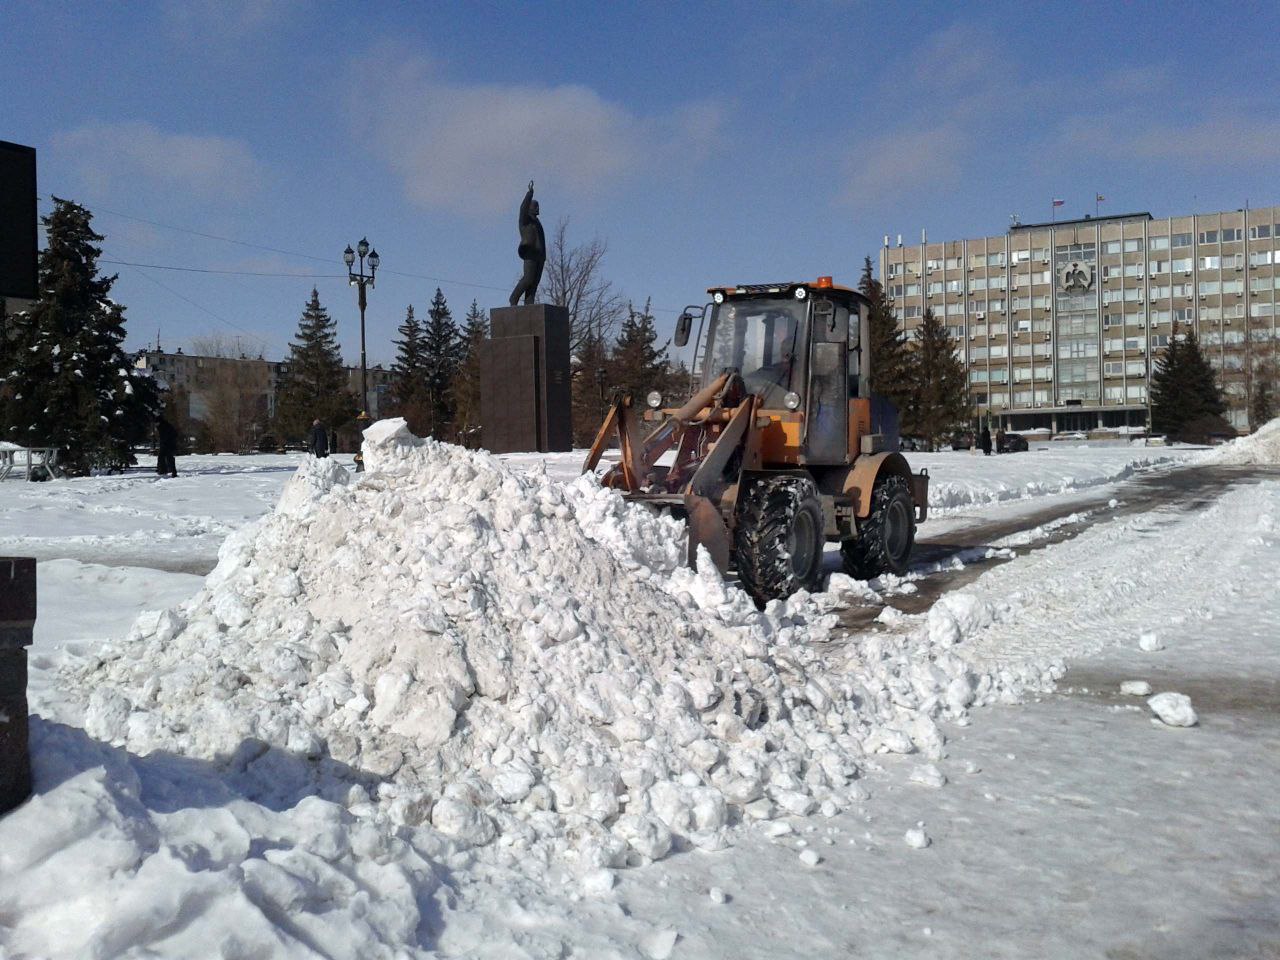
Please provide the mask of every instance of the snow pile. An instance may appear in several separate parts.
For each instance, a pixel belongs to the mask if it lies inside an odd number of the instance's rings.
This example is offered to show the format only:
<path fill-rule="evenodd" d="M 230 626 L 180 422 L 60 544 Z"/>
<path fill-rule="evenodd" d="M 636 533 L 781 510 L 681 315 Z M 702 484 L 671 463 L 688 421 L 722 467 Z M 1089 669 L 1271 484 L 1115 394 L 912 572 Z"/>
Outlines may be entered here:
<path fill-rule="evenodd" d="M 1280 465 L 1280 417 L 1270 421 L 1251 434 L 1236 439 L 1203 455 L 1199 462 L 1208 465 Z"/>
<path fill-rule="evenodd" d="M 203 589 L 182 607 L 140 616 L 128 636 L 68 678 L 85 700 L 89 735 L 139 754 L 166 751 L 226 762 L 237 776 L 267 784 L 280 751 L 309 759 L 313 794 L 344 804 L 357 818 L 432 826 L 463 847 L 490 844 L 549 856 L 573 850 L 587 866 L 618 866 L 661 858 L 674 846 L 721 847 L 732 823 L 843 808 L 866 794 L 852 782 L 869 753 L 941 754 L 943 739 L 934 719 L 961 716 L 976 702 L 1013 699 L 1025 683 L 1043 684 L 1053 668 L 1022 666 L 977 671 L 952 649 L 962 636 L 992 621 L 990 611 L 962 597 L 948 597 L 912 637 L 877 634 L 855 645 L 825 644 L 836 619 L 805 594 L 760 611 L 705 562 L 697 572 L 681 566 L 683 525 L 629 504 L 588 477 L 567 485 L 510 470 L 488 455 L 410 436 L 402 421 L 382 421 L 365 432 L 366 474 L 354 480 L 331 460 L 309 462 L 289 483 L 275 512 L 228 538 Z"/>

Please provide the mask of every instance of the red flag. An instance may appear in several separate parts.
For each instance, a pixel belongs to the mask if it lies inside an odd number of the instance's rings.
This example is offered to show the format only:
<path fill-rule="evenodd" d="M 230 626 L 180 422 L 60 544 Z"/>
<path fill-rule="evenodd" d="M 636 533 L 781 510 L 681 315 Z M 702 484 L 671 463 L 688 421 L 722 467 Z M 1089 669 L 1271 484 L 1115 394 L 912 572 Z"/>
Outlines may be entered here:
<path fill-rule="evenodd" d="M 1059 207 L 1064 205 L 1065 201 L 1062 199 L 1052 199 L 1052 205 L 1055 207 Z"/>

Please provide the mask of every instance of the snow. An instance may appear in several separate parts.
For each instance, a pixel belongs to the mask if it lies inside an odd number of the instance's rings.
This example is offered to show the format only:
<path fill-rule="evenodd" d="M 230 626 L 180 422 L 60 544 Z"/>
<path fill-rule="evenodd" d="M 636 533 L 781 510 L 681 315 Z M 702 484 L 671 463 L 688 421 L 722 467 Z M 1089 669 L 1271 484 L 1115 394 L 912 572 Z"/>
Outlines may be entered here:
<path fill-rule="evenodd" d="M 33 673 L 35 799 L 0 823 L 0 956 L 206 956 L 213 942 L 228 956 L 884 956 L 983 955 L 1262 955 L 1277 934 L 1267 905 L 1280 855 L 1274 708 L 1265 684 L 1280 671 L 1280 602 L 1271 575 L 1280 556 L 1280 483 L 1237 485 L 1192 511 L 1179 505 L 1063 526 L 1080 534 L 992 568 L 927 609 L 847 639 L 825 619 L 840 601 L 827 594 L 754 613 L 714 578 L 672 568 L 653 518 L 633 517 L 601 491 L 557 484 L 577 474 L 539 457 L 513 467 L 409 442 L 388 427 L 364 477 L 345 476 L 334 460 L 295 470 L 244 470 L 258 458 L 210 458 L 239 468 L 162 482 L 139 476 L 0 487 L 0 529 L 34 549 L 96 550 L 101 558 L 147 558 L 128 524 L 166 530 L 166 511 L 216 520 L 189 551 L 162 539 L 161 555 L 201 558 L 223 538 L 228 542 L 214 577 L 60 560 L 43 562 Z M 443 650 L 418 632 L 423 606 L 467 654 L 490 648 L 438 571 L 453 554 L 502 585 L 519 569 L 524 594 L 557 617 L 514 611 L 541 634 L 527 639 L 499 617 L 489 629 L 516 637 L 498 672 L 555 703 L 543 729 L 562 735 L 563 752 L 517 753 L 545 733 L 503 740 L 512 704 L 475 692 L 441 750 L 442 775 L 380 774 L 309 758 L 290 734 L 330 735 L 335 727 L 298 707 L 336 660 L 314 634 L 330 619 L 342 622 L 347 656 L 406 656 L 413 671 L 439 663 Z M 942 454 L 933 475 L 972 484 L 976 503 L 1014 515 L 999 489 L 1040 497 L 1019 476 L 1029 454 L 987 459 L 965 477 L 962 454 Z M 1132 676 L 1194 697 L 1201 716 L 1194 734 L 1172 736 L 1119 689 Z M 777 686 L 779 704 L 733 741 L 715 717 L 732 716 L 724 678 L 748 668 Z M 129 698 L 149 670 L 164 678 L 154 702 L 98 705 L 126 748 L 86 735 L 87 681 Z M 485 478 L 499 478 L 491 505 L 511 507 L 533 567 L 483 528 Z M 363 721 L 388 739 L 430 683 L 382 687 L 398 704 L 376 722 L 377 680 Z M 246 685 L 181 702 L 162 688 L 218 675 L 218 663 L 242 670 Z M 688 696 L 669 703 L 659 683 L 647 716 L 628 708 L 633 681 L 668 671 Z M 1109 451 L 1065 449 L 1082 481 L 1129 468 Z M 51 495 L 99 525 L 96 544 L 75 544 L 76 522 L 37 508 Z M 315 639 L 305 684 L 270 672 L 285 649 L 300 656 Z M 836 582 L 844 598 L 881 604 L 892 588 Z M 237 737 L 252 690 L 254 716 L 298 721 Z M 284 641 L 287 615 L 316 608 L 308 638 Z M 546 810 L 527 810 L 541 785 L 565 781 Z M 744 755 L 759 764 L 756 777 L 716 774 Z M 622 840 L 637 866 L 619 870 L 609 835 Z M 1135 640 L 1156 634 L 1168 652 L 1150 658 Z M 576 628 L 550 600 L 558 593 L 573 598 Z M 673 621 L 706 631 L 701 641 L 673 634 Z M 591 686 L 601 673 L 620 684 L 617 697 Z M 188 642 L 211 617 L 218 628 L 195 648 Z M 583 675 L 579 653 L 607 664 Z M 752 754 L 757 732 L 778 749 Z M 263 610 L 280 628 L 255 633 Z M 707 734 L 681 743 L 693 723 Z M 762 639 L 763 658 L 743 654 Z"/>
<path fill-rule="evenodd" d="M 1188 696 L 1175 692 L 1164 692 L 1148 698 L 1147 703 L 1160 722 L 1168 726 L 1183 727 L 1195 726 L 1199 721 Z"/>
<path fill-rule="evenodd" d="M 1234 440 L 1202 455 L 1199 462 L 1205 464 L 1228 465 L 1280 465 L 1280 417 L 1270 421 L 1251 434 Z"/>
<path fill-rule="evenodd" d="M 1140 680 L 1129 680 L 1121 682 L 1119 690 L 1122 695 L 1131 696 L 1149 696 L 1153 690 L 1149 682 Z"/>

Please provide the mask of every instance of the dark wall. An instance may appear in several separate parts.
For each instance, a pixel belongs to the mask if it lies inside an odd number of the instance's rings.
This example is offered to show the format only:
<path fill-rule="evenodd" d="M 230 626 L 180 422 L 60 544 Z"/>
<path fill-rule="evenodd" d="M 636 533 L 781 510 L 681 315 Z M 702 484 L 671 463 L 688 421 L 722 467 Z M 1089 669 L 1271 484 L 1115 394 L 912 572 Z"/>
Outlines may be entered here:
<path fill-rule="evenodd" d="M 0 140 L 0 296 L 32 300 L 37 296 L 37 256 L 36 151 L 32 148 Z"/>
<path fill-rule="evenodd" d="M 543 453 L 572 450 L 569 320 L 566 308 L 545 304 L 493 308 L 490 312 L 490 337 L 481 353 L 481 412 L 483 445 L 492 452 L 539 451 Z"/>

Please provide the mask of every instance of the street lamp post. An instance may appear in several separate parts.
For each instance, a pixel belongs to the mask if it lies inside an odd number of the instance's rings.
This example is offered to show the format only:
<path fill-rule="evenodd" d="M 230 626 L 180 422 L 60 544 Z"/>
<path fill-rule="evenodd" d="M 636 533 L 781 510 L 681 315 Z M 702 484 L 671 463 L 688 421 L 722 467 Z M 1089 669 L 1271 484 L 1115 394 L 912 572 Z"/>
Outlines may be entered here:
<path fill-rule="evenodd" d="M 349 285 L 358 286 L 358 303 L 360 315 L 361 361 L 361 411 L 356 420 L 367 422 L 370 418 L 367 411 L 368 398 L 365 323 L 365 313 L 367 302 L 366 287 L 375 285 L 376 271 L 381 261 L 376 249 L 371 250 L 367 239 L 362 238 L 354 251 L 349 244 L 342 255 L 348 268 Z M 352 269 L 358 253 L 360 264 L 357 272 Z M 364 273 L 366 258 L 369 266 L 369 274 Z"/>

